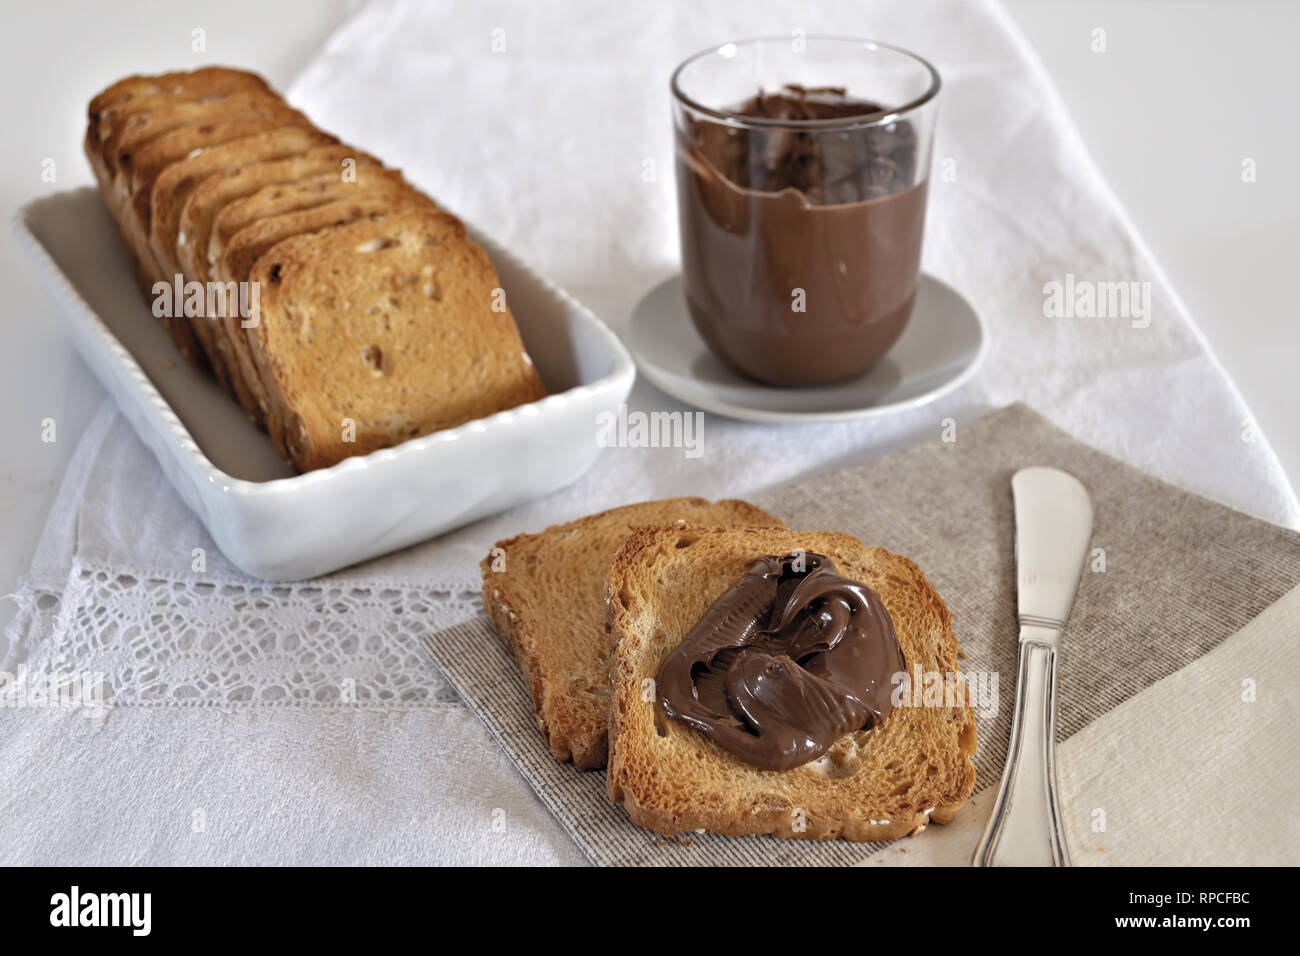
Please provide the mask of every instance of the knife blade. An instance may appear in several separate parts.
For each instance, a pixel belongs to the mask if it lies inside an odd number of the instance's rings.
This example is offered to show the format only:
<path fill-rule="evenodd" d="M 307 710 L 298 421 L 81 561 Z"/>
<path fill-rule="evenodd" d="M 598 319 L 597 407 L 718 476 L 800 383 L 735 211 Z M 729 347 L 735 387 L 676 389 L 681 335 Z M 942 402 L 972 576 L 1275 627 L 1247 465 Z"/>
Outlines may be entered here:
<path fill-rule="evenodd" d="M 1068 619 L 1091 540 L 1093 516 L 1092 502 L 1082 483 L 1072 475 L 1054 468 L 1034 467 L 1019 470 L 1011 480 L 1014 505 L 1019 635 L 1019 669 L 1011 734 L 1006 765 L 994 807 L 972 861 L 975 866 L 1069 866 L 1069 855 L 1060 814 L 1055 761 L 1055 728 L 1057 657 L 1060 637 Z"/>

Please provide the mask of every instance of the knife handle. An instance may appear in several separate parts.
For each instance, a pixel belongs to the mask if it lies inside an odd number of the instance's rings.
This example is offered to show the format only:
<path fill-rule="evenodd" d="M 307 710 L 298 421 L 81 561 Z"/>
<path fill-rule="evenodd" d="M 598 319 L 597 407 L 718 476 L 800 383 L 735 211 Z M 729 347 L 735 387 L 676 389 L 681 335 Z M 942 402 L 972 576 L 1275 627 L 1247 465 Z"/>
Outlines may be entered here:
<path fill-rule="evenodd" d="M 1021 628 L 1018 684 L 1006 767 L 992 812 L 972 862 L 976 866 L 1069 866 L 1069 856 L 1060 816 L 1055 759 L 1055 727 L 1058 630 L 1028 623 Z"/>

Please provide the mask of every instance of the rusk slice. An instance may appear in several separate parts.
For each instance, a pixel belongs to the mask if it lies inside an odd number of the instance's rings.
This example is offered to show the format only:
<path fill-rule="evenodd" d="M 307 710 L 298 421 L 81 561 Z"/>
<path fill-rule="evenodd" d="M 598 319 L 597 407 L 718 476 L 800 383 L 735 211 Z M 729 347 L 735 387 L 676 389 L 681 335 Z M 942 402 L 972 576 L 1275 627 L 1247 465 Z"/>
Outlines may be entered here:
<path fill-rule="evenodd" d="M 176 261 L 180 271 L 189 278 L 204 284 L 215 278 L 207 260 L 208 240 L 216 217 L 229 203 L 251 194 L 269 184 L 284 183 L 332 171 L 341 173 L 345 162 L 356 166 L 377 165 L 378 161 L 351 147 L 343 145 L 328 145 L 310 149 L 300 156 L 252 162 L 225 170 L 204 180 L 184 202 L 175 236 Z M 212 352 L 207 341 L 203 343 L 218 377 L 223 377 L 241 406 L 247 410 L 256 408 L 256 403 L 225 340 L 225 333 L 219 320 L 210 332 Z"/>
<path fill-rule="evenodd" d="M 220 261 L 213 269 L 213 276 L 222 282 L 248 282 L 255 262 L 279 243 L 289 238 L 365 219 L 379 219 L 407 207 L 436 208 L 430 199 L 408 188 L 369 192 L 357 197 L 257 221 L 236 233 L 224 250 Z M 236 368 L 246 391 L 240 398 L 251 418 L 268 432 L 279 448 L 283 443 L 283 422 L 273 414 L 270 397 L 254 359 L 241 319 L 236 315 L 229 315 L 219 324 L 220 334 L 217 345 L 228 367 Z"/>
<path fill-rule="evenodd" d="M 174 102 L 153 110 L 139 112 L 121 120 L 103 145 L 104 159 L 111 174 L 117 176 L 120 170 L 131 165 L 135 153 L 164 135 L 187 126 L 212 122 L 251 112 L 258 113 L 273 111 L 288 113 L 290 109 L 279 97 L 269 90 L 241 90 L 191 101 Z"/>
<path fill-rule="evenodd" d="M 151 300 L 153 285 L 160 280 L 171 281 L 172 272 L 161 267 L 149 245 L 148 224 L 134 213 L 129 177 L 115 174 L 107 162 L 108 143 L 117 140 L 113 132 L 128 120 L 146 118 L 153 113 L 187 102 L 228 100 L 233 93 L 255 94 L 269 101 L 276 99 L 264 80 L 254 74 L 221 68 L 207 68 L 189 73 L 176 73 L 153 77 L 130 77 L 114 85 L 92 100 L 89 110 L 85 150 L 107 206 L 117 222 L 130 256 L 134 272 L 146 298 Z M 203 366 L 202 349 L 185 321 L 168 321 L 167 326 L 179 351 L 196 365 Z"/>
<path fill-rule="evenodd" d="M 656 679 L 666 655 L 681 643 L 717 598 L 734 585 L 757 558 L 800 550 L 823 553 L 832 559 L 841 575 L 863 582 L 877 593 L 890 614 L 910 673 L 958 674 L 958 648 L 947 607 L 912 561 L 844 534 L 760 529 L 692 531 L 646 529 L 634 532 L 616 558 L 610 576 L 608 614 L 613 702 L 610 719 L 609 796 L 624 805 L 633 823 L 667 835 L 703 829 L 724 834 L 770 834 L 782 837 L 871 841 L 896 839 L 934 822 L 951 821 L 974 787 L 975 719 L 964 692 L 954 706 L 898 706 L 874 728 L 845 736 L 820 758 L 790 771 L 762 771 L 744 762 L 697 731 L 667 717 L 657 699 L 643 700 L 643 681 Z"/>
<path fill-rule="evenodd" d="M 200 151 L 172 164 L 162 171 L 152 186 L 150 232 L 150 248 L 165 277 L 182 273 L 189 279 L 198 278 L 182 269 L 177 252 L 181 214 L 187 200 L 198 185 L 211 176 L 252 161 L 282 158 L 299 154 L 308 149 L 336 142 L 335 138 L 311 128 L 300 126 L 286 126 L 263 133 L 228 141 Z M 196 316 L 188 319 L 193 334 L 199 343 L 219 383 L 229 392 L 234 392 L 229 374 L 215 347 L 214 317 Z"/>
<path fill-rule="evenodd" d="M 225 142 L 197 152 L 165 168 L 153 184 L 150 204 L 152 211 L 150 224 L 151 242 L 161 263 L 179 266 L 178 245 L 183 210 L 195 189 L 206 180 L 259 161 L 292 159 L 309 150 L 337 144 L 336 138 L 309 127 L 285 126 L 265 132 Z"/>
<path fill-rule="evenodd" d="M 410 189 L 400 171 L 375 165 L 357 167 L 352 177 L 344 179 L 337 170 L 304 178 L 292 183 L 279 183 L 265 187 L 228 205 L 214 220 L 208 243 L 209 268 L 219 261 L 232 237 L 257 222 L 339 201 L 350 200 L 376 192 L 396 192 Z"/>
<path fill-rule="evenodd" d="M 133 209 L 146 231 L 151 221 L 151 200 L 153 184 L 168 166 L 192 156 L 196 152 L 233 140 L 289 126 L 313 127 L 300 113 L 269 100 L 265 109 L 209 122 L 192 124 L 170 131 L 142 148 L 123 163 L 119 181 L 126 179 Z"/>
<path fill-rule="evenodd" d="M 264 79 L 252 73 L 218 67 L 208 67 L 191 72 L 172 73 L 154 77 L 131 77 L 117 83 L 93 99 L 88 107 L 87 152 L 101 154 L 121 123 L 134 116 L 154 112 L 174 104 L 221 96 L 238 91 L 259 91 L 269 94 L 274 93 Z"/>
<path fill-rule="evenodd" d="M 301 471 L 322 467 L 541 398 L 546 394 L 504 301 L 494 268 L 482 248 L 468 239 L 463 224 L 450 214 L 417 207 L 374 221 L 357 222 L 287 239 L 258 260 L 249 278 L 260 288 L 260 322 L 244 331 L 275 416 L 284 426 L 279 450 Z"/>
<path fill-rule="evenodd" d="M 329 173 L 342 176 L 345 162 L 352 161 L 358 167 L 378 164 L 377 160 L 349 146 L 338 144 L 310 149 L 301 155 L 282 159 L 256 161 L 228 169 L 203 181 L 185 202 L 177 231 L 176 257 L 184 273 L 201 281 L 207 281 L 211 274 L 208 252 L 210 235 L 216 218 L 230 204 L 252 195 L 267 186 L 291 183 Z"/>
<path fill-rule="evenodd" d="M 499 542 L 481 563 L 484 609 L 499 635 L 509 644 L 530 692 L 539 727 L 557 761 L 570 761 L 583 770 L 606 766 L 610 702 L 608 638 L 605 629 L 605 594 L 613 558 L 633 530 L 642 526 L 785 526 L 781 521 L 745 501 L 686 497 L 628 505 Z"/>

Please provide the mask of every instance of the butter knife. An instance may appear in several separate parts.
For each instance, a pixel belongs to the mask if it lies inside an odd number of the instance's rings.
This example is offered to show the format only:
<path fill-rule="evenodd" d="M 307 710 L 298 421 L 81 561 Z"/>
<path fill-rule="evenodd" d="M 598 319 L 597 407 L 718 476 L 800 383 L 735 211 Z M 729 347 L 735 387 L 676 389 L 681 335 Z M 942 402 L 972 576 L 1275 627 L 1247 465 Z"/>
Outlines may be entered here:
<path fill-rule="evenodd" d="M 975 866 L 1069 866 L 1069 855 L 1060 815 L 1055 758 L 1055 721 L 1058 642 L 1070 612 L 1091 539 L 1093 511 L 1088 491 L 1076 477 L 1054 468 L 1032 467 L 1019 470 L 1012 479 L 1015 520 L 1019 637 L 1019 672 L 1007 762 L 992 812 L 972 861 Z"/>

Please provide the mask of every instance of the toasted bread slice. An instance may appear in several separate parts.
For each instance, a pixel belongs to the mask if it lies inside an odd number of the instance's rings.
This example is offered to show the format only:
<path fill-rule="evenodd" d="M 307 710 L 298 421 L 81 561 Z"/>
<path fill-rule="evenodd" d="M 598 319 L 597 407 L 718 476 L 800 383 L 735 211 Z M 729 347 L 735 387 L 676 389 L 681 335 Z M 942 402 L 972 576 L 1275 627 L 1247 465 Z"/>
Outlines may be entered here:
<path fill-rule="evenodd" d="M 396 192 L 410 189 L 400 171 L 373 165 L 357 167 L 350 178 L 344 179 L 337 170 L 300 179 L 296 182 L 271 185 L 229 204 L 215 219 L 209 239 L 208 252 L 209 267 L 220 261 L 227 245 L 236 234 L 259 221 L 318 207 L 334 202 L 351 200 L 375 192 Z M 255 232 L 243 237 L 246 244 Z"/>
<path fill-rule="evenodd" d="M 184 273 L 177 252 L 181 213 L 192 192 L 202 181 L 227 169 L 260 159 L 276 159 L 297 155 L 308 149 L 337 142 L 336 138 L 305 126 L 287 126 L 212 146 L 172 164 L 161 172 L 152 186 L 150 232 L 150 248 L 165 276 L 186 275 L 192 280 L 198 277 Z M 192 316 L 189 320 L 190 330 L 200 345 L 219 383 L 233 394 L 234 385 L 215 345 L 214 317 Z"/>
<path fill-rule="evenodd" d="M 253 193 L 269 184 L 284 183 L 333 171 L 339 173 L 346 168 L 379 165 L 377 160 L 349 146 L 327 145 L 310 149 L 300 156 L 251 162 L 227 169 L 202 181 L 184 201 L 175 231 L 176 262 L 184 276 L 204 284 L 214 278 L 207 256 L 208 242 L 214 220 L 227 204 Z M 243 378 L 239 364 L 225 338 L 219 319 L 209 331 L 210 341 L 203 342 L 217 378 L 223 379 L 243 408 L 260 424 L 255 398 Z"/>
<path fill-rule="evenodd" d="M 150 228 L 151 241 L 161 263 L 179 265 L 178 242 L 184 208 L 194 190 L 207 179 L 258 161 L 291 159 L 301 156 L 306 151 L 338 144 L 336 138 L 309 127 L 299 126 L 284 126 L 265 132 L 225 142 L 200 151 L 168 166 L 158 177 L 152 187 Z M 287 185 L 272 188 L 294 188 Z"/>
<path fill-rule="evenodd" d="M 85 151 L 100 188 L 102 197 L 119 226 L 139 285 L 146 298 L 152 298 L 152 288 L 157 281 L 169 281 L 149 247 L 147 229 L 131 211 L 130 181 L 110 169 L 106 160 L 107 143 L 124 120 L 188 101 L 222 97 L 234 91 L 257 91 L 270 94 L 270 88 L 260 76 L 242 71 L 213 67 L 190 72 L 170 73 L 154 77 L 133 76 L 117 82 L 95 97 L 89 105 Z M 202 351 L 185 322 L 167 321 L 167 326 L 179 351 L 194 364 L 203 366 Z"/>
<path fill-rule="evenodd" d="M 115 181 L 114 191 L 124 197 L 123 217 L 119 221 L 132 236 L 128 243 L 142 249 L 141 258 L 148 262 L 155 276 L 165 282 L 173 281 L 174 271 L 166 263 L 160 262 L 149 240 L 151 229 L 151 202 L 154 183 L 170 165 L 192 158 L 202 151 L 225 142 L 289 126 L 309 126 L 301 115 L 282 105 L 278 107 L 269 106 L 257 114 L 247 114 L 227 120 L 192 124 L 166 133 L 134 154 L 127 152 L 120 154 L 122 167 Z M 165 324 L 179 351 L 199 367 L 207 367 L 206 354 L 189 321 L 181 315 L 168 317 Z"/>
<path fill-rule="evenodd" d="M 118 82 L 93 99 L 88 108 L 87 151 L 101 154 L 121 123 L 137 115 L 151 113 L 177 103 L 223 96 L 232 92 L 255 90 L 271 93 L 271 88 L 262 77 L 249 72 L 217 67 L 208 67 L 191 72 L 172 73 L 154 77 L 134 76 Z"/>
<path fill-rule="evenodd" d="M 325 135 L 305 126 L 285 126 L 275 120 L 254 120 L 238 120 L 227 123 L 205 124 L 199 135 L 209 141 L 208 147 L 198 147 L 165 163 L 159 161 L 161 156 L 150 157 L 151 151 L 175 135 L 186 135 L 200 127 L 186 127 L 167 135 L 138 154 L 143 163 L 137 169 L 133 184 L 126 192 L 127 204 L 124 213 L 125 231 L 132 235 L 133 242 L 143 248 L 143 256 L 151 263 L 154 274 L 164 282 L 172 283 L 177 270 L 171 257 L 161 258 L 158 249 L 152 241 L 152 198 L 157 179 L 167 179 L 159 195 L 166 196 L 181 174 L 172 174 L 172 166 L 181 166 L 183 170 L 207 164 L 209 150 L 230 141 L 288 129 L 301 130 L 312 143 L 328 140 Z M 188 318 L 182 314 L 166 317 L 164 322 L 179 350 L 201 367 L 207 366 L 207 351 Z M 277 139 L 277 144 L 261 155 L 272 156 L 300 150 L 302 145 L 289 146 Z M 146 156 L 150 165 L 145 166 Z"/>
<path fill-rule="evenodd" d="M 257 261 L 249 277 L 260 289 L 260 320 L 245 332 L 259 373 L 268 390 L 272 414 L 284 427 L 278 441 L 282 454 L 301 471 L 318 468 L 539 399 L 546 393 L 505 304 L 494 268 L 483 249 L 468 239 L 462 222 L 450 215 L 419 205 L 376 221 L 363 220 L 284 240 Z"/>
<path fill-rule="evenodd" d="M 920 830 L 930 821 L 948 823 L 970 796 L 974 785 L 975 720 L 963 684 L 958 684 L 960 701 L 950 706 L 897 706 L 873 728 L 844 736 L 824 756 L 792 770 L 764 771 L 749 765 L 692 728 L 667 717 L 655 694 L 644 700 L 645 680 L 654 681 L 667 654 L 682 642 L 716 599 L 738 582 L 757 558 L 800 550 L 828 555 L 841 574 L 873 588 L 889 613 L 910 674 L 959 674 L 957 643 L 946 606 L 914 562 L 841 533 L 756 529 L 689 531 L 642 529 L 632 534 L 614 561 L 609 582 L 607 620 L 611 644 L 610 756 L 607 783 L 610 798 L 624 805 L 633 823 L 666 835 L 702 829 L 723 834 L 769 834 L 781 837 L 867 841 L 891 840 Z"/>
<path fill-rule="evenodd" d="M 357 167 L 379 165 L 378 160 L 350 146 L 339 144 L 311 148 L 301 155 L 275 160 L 261 160 L 230 168 L 203 181 L 185 202 L 177 230 L 177 259 L 186 275 L 206 282 L 212 273 L 208 252 L 210 235 L 216 219 L 229 204 L 253 195 L 265 187 L 292 183 L 330 173 L 341 176 L 347 164 Z"/>
<path fill-rule="evenodd" d="M 210 96 L 195 100 L 172 102 L 157 109 L 138 112 L 120 121 L 103 146 L 104 159 L 110 173 L 116 176 L 123 167 L 124 160 L 129 164 L 134 153 L 168 133 L 188 126 L 211 122 L 251 112 L 259 113 L 269 111 L 287 113 L 290 108 L 271 90 L 251 89 Z"/>
<path fill-rule="evenodd" d="M 605 593 L 614 556 L 634 529 L 643 526 L 785 526 L 780 520 L 744 501 L 686 497 L 628 505 L 499 542 L 481 564 L 484 609 L 497 632 L 510 647 L 529 688 L 540 729 L 557 761 L 570 761 L 583 770 L 606 766 L 610 702 L 608 644 L 605 629 Z"/>
<path fill-rule="evenodd" d="M 118 177 L 119 181 L 125 180 L 135 215 L 147 230 L 151 222 L 151 201 L 153 184 L 168 166 L 190 157 L 199 151 L 233 140 L 289 126 L 311 127 L 310 123 L 298 112 L 269 100 L 263 109 L 208 122 L 196 123 L 170 131 L 133 154 L 121 156 L 122 170 Z"/>
<path fill-rule="evenodd" d="M 357 197 L 257 221 L 235 234 L 223 250 L 220 262 L 214 268 L 214 276 L 222 282 L 248 282 L 255 262 L 281 242 L 292 237 L 365 219 L 376 220 L 407 207 L 437 208 L 431 200 L 409 188 L 366 193 Z M 219 323 L 220 336 L 217 345 L 227 363 L 233 362 L 247 393 L 239 397 L 253 420 L 266 429 L 279 448 L 283 443 L 283 423 L 273 413 L 269 392 L 255 363 L 242 321 L 238 315 L 232 313 Z"/>

